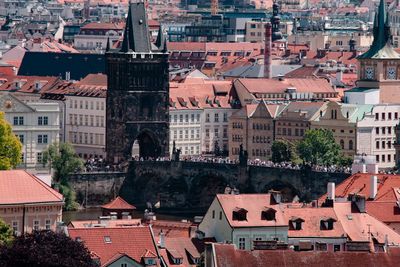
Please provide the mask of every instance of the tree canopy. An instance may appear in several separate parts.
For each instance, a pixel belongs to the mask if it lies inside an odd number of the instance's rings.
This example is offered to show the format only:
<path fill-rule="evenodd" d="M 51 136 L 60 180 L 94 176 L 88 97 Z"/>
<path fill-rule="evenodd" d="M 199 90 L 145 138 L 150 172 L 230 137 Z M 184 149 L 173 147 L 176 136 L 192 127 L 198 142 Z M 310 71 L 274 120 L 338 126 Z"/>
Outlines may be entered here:
<path fill-rule="evenodd" d="M 34 267 L 39 266 L 43 267 L 58 266 L 86 266 L 90 267 L 99 266 L 91 258 L 89 250 L 81 243 L 73 240 L 64 234 L 46 230 L 42 231 L 35 231 L 29 234 L 22 235 L 15 238 L 14 242 L 9 245 L 4 245 L 0 246 L 0 266 L 8 267 L 15 266 L 29 266 Z"/>
<path fill-rule="evenodd" d="M 272 155 L 272 161 L 276 163 L 286 161 L 293 161 L 296 157 L 295 148 L 293 144 L 285 140 L 278 140 L 274 141 L 271 147 Z"/>
<path fill-rule="evenodd" d="M 73 146 L 69 143 L 61 143 L 55 142 L 43 151 L 43 164 L 50 163 L 54 170 L 53 183 L 57 183 L 66 184 L 68 181 L 68 175 L 71 173 L 78 172 L 83 170 L 83 160 L 75 156 L 75 152 Z"/>
<path fill-rule="evenodd" d="M 301 159 L 302 159 L 306 162 L 311 162 L 312 164 L 329 165 L 335 164 L 339 163 L 341 158 L 340 151 L 340 145 L 336 143 L 331 130 L 320 129 L 307 130 L 303 139 L 296 144 L 296 148 Z"/>
<path fill-rule="evenodd" d="M 11 229 L 9 225 L 7 225 L 0 217 L 0 245 L 7 244 L 11 244 L 14 238 L 13 234 L 13 230 Z"/>
<path fill-rule="evenodd" d="M 4 112 L 0 112 L 0 170 L 8 170 L 14 168 L 21 163 L 21 155 L 22 145 L 18 137 L 16 137 L 12 131 L 11 125 L 5 120 L 5 116 Z"/>
<path fill-rule="evenodd" d="M 56 142 L 43 151 L 43 164 L 49 163 L 54 170 L 52 185 L 59 188 L 60 193 L 64 195 L 65 200 L 65 204 L 64 208 L 67 210 L 76 210 L 79 206 L 79 204 L 75 202 L 75 193 L 68 179 L 70 173 L 78 172 L 83 170 L 83 160 L 75 156 L 75 151 L 70 143 L 60 143 Z"/>

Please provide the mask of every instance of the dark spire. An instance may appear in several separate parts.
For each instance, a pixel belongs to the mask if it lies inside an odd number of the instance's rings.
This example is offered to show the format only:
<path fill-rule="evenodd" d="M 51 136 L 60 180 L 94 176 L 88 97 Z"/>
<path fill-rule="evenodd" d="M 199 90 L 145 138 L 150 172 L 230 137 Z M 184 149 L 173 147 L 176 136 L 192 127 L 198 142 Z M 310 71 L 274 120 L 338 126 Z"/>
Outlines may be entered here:
<path fill-rule="evenodd" d="M 130 3 L 129 8 L 124 34 L 121 52 L 151 52 L 151 46 L 145 6 L 144 2 L 138 2 L 136 3 Z"/>
<path fill-rule="evenodd" d="M 155 45 L 160 49 L 160 50 L 164 48 L 164 44 L 165 38 L 162 25 L 160 25 L 156 41 Z"/>
<path fill-rule="evenodd" d="M 280 40 L 284 37 L 282 37 L 282 33 L 280 31 L 280 17 L 279 15 L 280 11 L 280 7 L 276 0 L 274 0 L 273 7 L 273 13 L 270 22 L 271 20 L 272 30 L 272 41 Z"/>
<path fill-rule="evenodd" d="M 359 56 L 359 58 L 400 58 L 399 54 L 392 49 L 390 42 L 391 36 L 390 32 L 390 28 L 388 20 L 388 15 L 386 9 L 386 5 L 385 0 L 380 0 L 380 3 L 377 14 L 376 12 L 373 27 L 373 35 L 374 39 L 371 45 L 369 50 L 365 53 Z"/>
<path fill-rule="evenodd" d="M 106 48 L 106 52 L 110 51 L 110 39 L 108 36 L 107 41 Z"/>

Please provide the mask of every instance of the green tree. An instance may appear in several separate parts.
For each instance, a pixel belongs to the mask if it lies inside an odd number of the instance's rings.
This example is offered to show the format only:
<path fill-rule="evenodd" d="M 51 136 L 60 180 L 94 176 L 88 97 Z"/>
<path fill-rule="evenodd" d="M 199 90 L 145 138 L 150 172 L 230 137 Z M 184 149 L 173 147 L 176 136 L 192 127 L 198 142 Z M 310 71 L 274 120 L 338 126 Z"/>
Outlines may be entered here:
<path fill-rule="evenodd" d="M 22 145 L 18 137 L 16 137 L 12 131 L 12 127 L 5 119 L 4 112 L 0 112 L 0 170 L 8 170 L 14 168 L 21 163 L 21 155 Z"/>
<path fill-rule="evenodd" d="M 291 143 L 285 140 L 278 140 L 274 141 L 271 147 L 272 155 L 272 161 L 276 163 L 278 162 L 287 161 L 293 161 L 296 157 L 295 150 L 295 146 Z"/>
<path fill-rule="evenodd" d="M 340 153 L 340 145 L 336 143 L 331 130 L 319 129 L 313 129 L 311 130 L 307 130 L 305 135 L 303 139 L 296 144 L 296 148 L 301 159 L 307 162 L 311 162 L 313 164 L 317 164 L 330 165 L 339 163 L 341 158 Z"/>
<path fill-rule="evenodd" d="M 53 179 L 53 186 L 58 187 L 60 192 L 64 196 L 65 200 L 65 210 L 76 210 L 79 206 L 79 204 L 75 202 L 75 193 L 72 186 L 69 182 L 68 178 L 71 173 L 79 172 L 83 170 L 83 160 L 75 156 L 75 151 L 70 143 L 60 143 L 56 142 L 43 151 L 43 164 L 49 163 L 54 170 Z"/>
<path fill-rule="evenodd" d="M 14 239 L 13 232 L 9 225 L 7 225 L 0 217 L 0 246 L 4 244 L 9 245 L 7 244 L 11 244 Z"/>
<path fill-rule="evenodd" d="M 353 158 L 351 157 L 342 157 L 340 161 L 340 165 L 346 167 L 350 167 L 353 163 Z"/>

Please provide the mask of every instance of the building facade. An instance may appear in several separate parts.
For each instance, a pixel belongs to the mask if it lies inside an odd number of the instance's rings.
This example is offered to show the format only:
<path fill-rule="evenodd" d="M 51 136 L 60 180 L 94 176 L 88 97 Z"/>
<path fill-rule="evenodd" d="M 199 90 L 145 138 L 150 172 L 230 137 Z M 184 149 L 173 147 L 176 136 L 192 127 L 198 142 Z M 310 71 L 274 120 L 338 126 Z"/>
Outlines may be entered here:
<path fill-rule="evenodd" d="M 0 108 L 5 114 L 5 119 L 11 124 L 14 134 L 18 136 L 23 146 L 22 151 L 21 165 L 18 167 L 34 172 L 49 172 L 49 170 L 44 168 L 42 162 L 43 150 L 47 148 L 50 145 L 59 140 L 60 123 L 59 118 L 60 111 L 58 103 L 50 103 L 36 102 L 24 103 L 16 97 L 7 92 L 0 96 Z"/>

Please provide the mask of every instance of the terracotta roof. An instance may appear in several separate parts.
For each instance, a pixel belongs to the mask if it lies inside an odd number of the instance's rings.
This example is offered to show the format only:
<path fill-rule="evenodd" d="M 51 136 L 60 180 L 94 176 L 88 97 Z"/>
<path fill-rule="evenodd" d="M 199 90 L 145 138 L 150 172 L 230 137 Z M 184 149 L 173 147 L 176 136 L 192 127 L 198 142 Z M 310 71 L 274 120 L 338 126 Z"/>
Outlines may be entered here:
<path fill-rule="evenodd" d="M 151 252 L 157 255 L 157 249 L 154 244 L 150 229 L 148 226 L 137 226 L 139 227 L 117 228 L 84 228 L 86 229 L 72 228 L 68 229 L 69 236 L 75 240 L 78 236 L 87 248 L 92 252 L 94 252 L 100 259 L 102 266 L 111 258 L 112 258 L 118 253 L 125 254 L 138 262 L 142 262 L 142 257 L 146 252 L 146 250 Z M 157 265 L 158 267 L 160 263 L 156 257 Z"/>
<path fill-rule="evenodd" d="M 89 86 L 100 86 L 106 88 L 107 88 L 107 75 L 99 73 L 100 74 L 89 74 L 78 82 L 77 81 L 76 85 Z"/>
<path fill-rule="evenodd" d="M 216 265 L 220 267 L 252 267 L 275 266 L 298 266 L 319 267 L 323 266 L 330 267 L 343 267 L 364 266 L 368 267 L 379 266 L 396 266 L 400 260 L 400 248 L 389 248 L 387 253 L 352 252 L 338 252 L 316 251 L 299 252 L 291 250 L 236 250 L 234 245 L 213 244 L 215 253 Z"/>
<path fill-rule="evenodd" d="M 114 220 L 109 220 L 108 223 L 107 227 L 113 228 L 120 227 L 131 227 L 140 226 L 141 224 L 141 219 L 112 219 Z M 71 221 L 68 225 L 69 228 L 83 228 L 98 227 L 99 221 L 97 220 L 85 220 L 81 221 Z"/>
<path fill-rule="evenodd" d="M 24 170 L 5 170 L 0 172 L 0 205 L 22 204 L 25 203 L 47 203 L 47 202 L 63 204 L 63 196 L 36 177 Z"/>
<path fill-rule="evenodd" d="M 172 266 L 176 265 L 170 256 L 177 258 L 182 258 L 182 266 L 196 266 L 189 256 L 190 254 L 194 258 L 200 258 L 200 252 L 193 243 L 191 238 L 187 237 L 174 238 L 170 238 L 166 237 L 165 240 L 165 249 L 167 253 L 163 252 L 164 258 L 167 262 L 168 266 Z"/>
<path fill-rule="evenodd" d="M 190 235 L 191 227 L 194 223 L 188 222 L 170 221 L 166 220 L 153 220 L 148 223 L 152 225 L 152 229 L 155 236 L 158 237 L 162 231 L 164 233 L 166 237 L 174 238 L 178 238 L 189 237 Z"/>
<path fill-rule="evenodd" d="M 382 222 L 367 213 L 361 213 L 357 211 L 352 206 L 352 202 L 347 202 L 341 203 L 335 202 L 334 207 L 335 213 L 342 226 L 348 237 L 352 241 L 370 241 L 370 235 L 380 243 L 385 243 L 385 236 L 388 235 L 389 244 L 400 246 L 400 234 L 391 229 L 391 228 Z"/>
<path fill-rule="evenodd" d="M 321 238 L 328 237 L 335 237 L 339 238 L 344 236 L 345 232 L 340 222 L 334 223 L 334 226 L 332 230 L 320 230 L 320 221 L 329 218 L 337 219 L 333 208 L 314 208 L 310 207 L 298 208 L 287 208 L 287 205 L 286 205 L 284 214 L 288 223 L 291 219 L 293 221 L 298 218 L 302 219 L 301 230 L 295 230 L 290 223 L 289 226 L 288 237 L 317 237 Z"/>
<path fill-rule="evenodd" d="M 102 209 L 132 209 L 130 210 L 136 209 L 136 207 L 131 205 L 128 203 L 123 199 L 119 196 L 113 200 L 107 204 L 106 204 L 102 206 Z"/>
<path fill-rule="evenodd" d="M 282 81 L 275 79 L 236 79 L 251 93 L 283 93 L 289 88 L 296 88 L 296 92 L 315 92 L 322 93 L 320 92 L 337 93 L 334 89 L 329 83 L 327 79 L 309 78 L 305 79 L 297 78 L 287 78 Z"/>
<path fill-rule="evenodd" d="M 341 198 L 347 198 L 349 194 L 360 193 L 358 194 L 364 195 L 368 198 L 370 195 L 370 180 L 371 174 L 365 173 L 356 173 L 345 180 L 336 186 L 335 191 L 335 196 Z M 396 202 L 398 199 L 393 189 L 394 188 L 400 188 L 400 175 L 376 174 L 378 181 L 377 194 L 374 201 L 385 201 Z M 321 202 L 325 201 L 326 195 L 325 193 L 319 200 Z"/>
<path fill-rule="evenodd" d="M 222 207 L 226 217 L 231 227 L 252 227 L 275 226 L 287 226 L 288 224 L 283 214 L 279 204 L 274 204 L 270 194 L 241 194 L 237 195 L 227 194 L 217 194 L 216 198 L 217 198 Z M 269 221 L 261 218 L 262 210 L 266 207 L 272 208 L 276 210 L 275 216 L 276 220 Z M 237 208 L 243 208 L 247 210 L 246 220 L 242 221 L 237 220 L 233 220 L 233 211 Z"/>
<path fill-rule="evenodd" d="M 0 75 L 0 80 L 2 81 L 0 84 L 0 91 L 15 91 L 27 93 L 42 93 L 50 89 L 51 89 L 59 83 L 63 83 L 59 78 L 55 77 L 30 76 L 14 75 Z M 42 85 L 39 90 L 35 91 L 35 82 L 39 80 Z M 20 87 L 18 88 L 15 87 L 15 81 L 20 81 Z"/>

